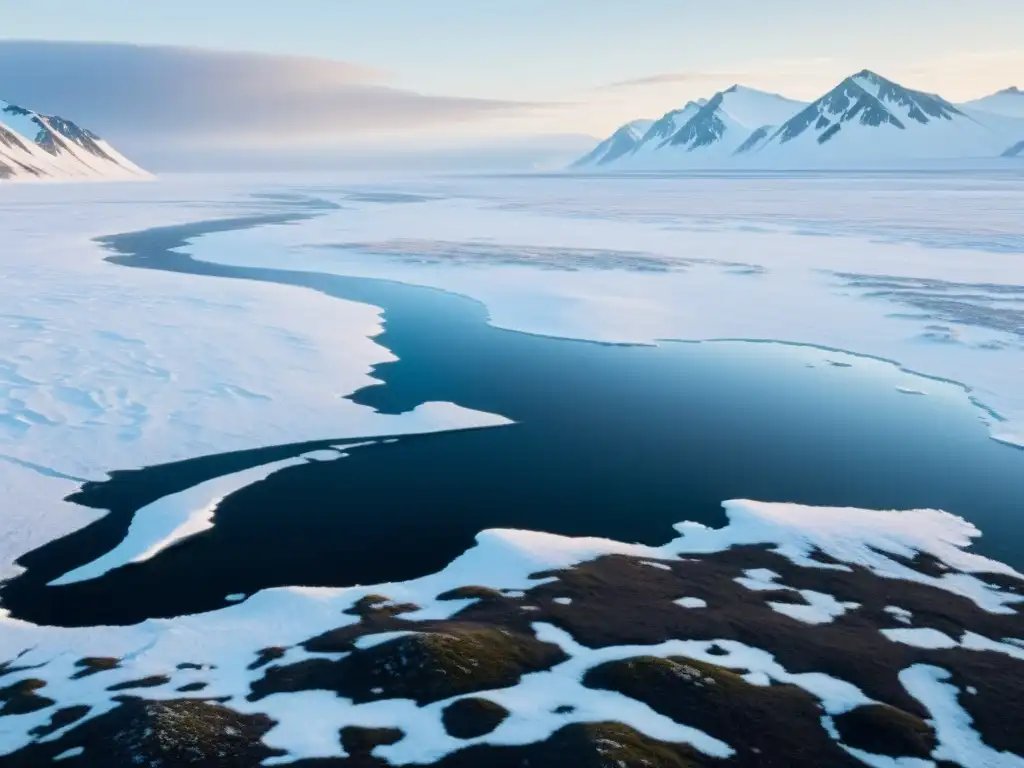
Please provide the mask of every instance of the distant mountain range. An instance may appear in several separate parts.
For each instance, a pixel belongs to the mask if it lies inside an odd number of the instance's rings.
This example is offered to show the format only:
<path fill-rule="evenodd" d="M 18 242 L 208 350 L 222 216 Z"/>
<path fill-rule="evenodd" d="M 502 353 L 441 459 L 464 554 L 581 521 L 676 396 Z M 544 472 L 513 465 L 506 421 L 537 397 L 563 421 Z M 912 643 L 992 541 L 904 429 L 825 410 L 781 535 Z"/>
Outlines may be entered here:
<path fill-rule="evenodd" d="M 0 100 L 0 180 L 126 180 L 150 178 L 149 174 L 126 158 L 95 134 L 62 117 L 41 114 Z"/>
<path fill-rule="evenodd" d="M 932 160 L 966 160 L 1024 156 L 1024 92 L 1014 87 L 958 106 L 937 95 L 911 90 L 866 69 L 848 78 L 811 104 L 737 85 L 669 112 L 657 120 L 637 120 L 623 126 L 573 165 L 573 169 L 646 170 L 733 168 L 771 169 L 886 167 Z"/>

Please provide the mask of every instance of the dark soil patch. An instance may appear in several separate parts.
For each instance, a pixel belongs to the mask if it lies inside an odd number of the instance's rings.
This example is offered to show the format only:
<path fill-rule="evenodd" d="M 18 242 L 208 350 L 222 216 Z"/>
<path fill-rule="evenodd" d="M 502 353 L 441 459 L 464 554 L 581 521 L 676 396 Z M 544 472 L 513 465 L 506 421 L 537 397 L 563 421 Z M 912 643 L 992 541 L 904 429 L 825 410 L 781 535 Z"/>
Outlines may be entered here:
<path fill-rule="evenodd" d="M 83 718 L 91 711 L 91 707 L 86 705 L 79 705 L 70 707 L 62 708 L 53 713 L 48 724 L 36 728 L 31 731 L 32 735 L 38 738 L 44 738 L 69 725 Z"/>
<path fill-rule="evenodd" d="M 76 663 L 76 667 L 82 668 L 75 674 L 72 679 L 79 679 L 103 672 L 115 669 L 120 666 L 120 660 L 115 658 L 105 657 L 89 657 L 80 659 Z"/>

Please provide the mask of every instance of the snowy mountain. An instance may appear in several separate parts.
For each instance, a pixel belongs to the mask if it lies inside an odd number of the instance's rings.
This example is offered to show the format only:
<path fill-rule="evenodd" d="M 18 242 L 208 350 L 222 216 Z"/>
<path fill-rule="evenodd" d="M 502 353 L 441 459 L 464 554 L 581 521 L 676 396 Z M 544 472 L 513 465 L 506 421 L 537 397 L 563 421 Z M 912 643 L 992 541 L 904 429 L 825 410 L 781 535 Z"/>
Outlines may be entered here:
<path fill-rule="evenodd" d="M 631 149 L 618 153 L 610 160 L 607 154 L 598 153 L 603 159 L 601 165 L 615 164 L 616 168 L 647 169 L 685 165 L 691 162 L 714 163 L 739 151 L 749 149 L 748 142 L 755 136 L 766 137 L 773 126 L 779 124 L 804 104 L 781 96 L 739 86 L 734 86 L 707 99 L 688 102 L 683 108 L 670 111 L 653 123 L 648 131 Z M 592 153 L 573 166 L 578 168 L 593 165 Z"/>
<path fill-rule="evenodd" d="M 789 120 L 757 152 L 770 162 L 800 165 L 857 165 L 861 162 L 996 157 L 1009 141 L 1006 134 L 987 125 L 938 96 L 905 88 L 872 72 L 865 70 L 843 81 L 834 89 Z"/>
<path fill-rule="evenodd" d="M 575 162 L 572 167 L 581 167 L 595 165 L 604 165 L 614 161 L 622 156 L 633 152 L 654 123 L 652 120 L 636 120 L 619 128 L 609 137 L 601 142 L 589 153 Z"/>
<path fill-rule="evenodd" d="M 147 178 L 151 175 L 131 162 L 98 136 L 61 117 L 41 114 L 0 100 L 0 180 L 126 180 Z"/>
<path fill-rule="evenodd" d="M 994 114 L 1020 118 L 1024 118 L 1024 91 L 1016 87 L 1011 87 L 985 97 L 964 103 L 962 107 L 973 110 L 978 110 Z"/>
<path fill-rule="evenodd" d="M 706 102 L 704 99 L 697 102 L 690 101 L 683 108 L 670 111 L 657 120 L 639 120 L 628 123 L 622 126 L 589 153 L 575 162 L 572 168 L 582 168 L 607 165 L 624 157 L 634 154 L 643 146 L 658 147 L 673 136 L 689 119 L 695 115 Z"/>
<path fill-rule="evenodd" d="M 668 114 L 689 116 L 667 139 L 664 131 L 655 139 L 651 132 L 632 149 L 621 152 L 605 163 L 622 170 L 649 170 L 703 168 L 791 168 L 887 166 L 907 162 L 947 159 L 993 159 L 1015 150 L 1014 143 L 1024 136 L 1024 118 L 986 112 L 977 106 L 959 108 L 939 96 L 906 88 L 866 69 L 848 78 L 810 105 L 738 85 L 716 94 L 697 108 Z M 1024 96 L 1013 89 L 999 93 L 1000 103 Z"/>
<path fill-rule="evenodd" d="M 671 139 L 679 129 L 700 111 L 707 103 L 707 99 L 699 99 L 687 103 L 683 108 L 670 111 L 654 122 L 642 140 L 643 144 L 656 147 Z"/>

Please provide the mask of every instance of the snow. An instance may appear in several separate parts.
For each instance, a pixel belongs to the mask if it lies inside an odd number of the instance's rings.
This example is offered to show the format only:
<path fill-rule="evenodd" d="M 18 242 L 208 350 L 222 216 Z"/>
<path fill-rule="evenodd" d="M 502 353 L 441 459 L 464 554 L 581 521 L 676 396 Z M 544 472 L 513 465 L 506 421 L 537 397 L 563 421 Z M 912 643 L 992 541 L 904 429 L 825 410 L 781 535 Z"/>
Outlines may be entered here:
<path fill-rule="evenodd" d="M 911 624 L 913 620 L 913 613 L 906 609 L 896 606 L 885 606 L 884 611 L 903 624 Z"/>
<path fill-rule="evenodd" d="M 384 632 L 372 635 L 369 635 L 358 638 L 353 644 L 358 650 L 365 650 L 398 639 L 416 634 L 415 632 L 407 631 L 396 631 L 392 632 Z"/>
<path fill-rule="evenodd" d="M 882 634 L 894 642 L 924 649 L 943 649 L 962 648 L 968 650 L 1000 653 L 1017 660 L 1024 660 L 1024 650 L 1011 642 L 999 642 L 967 630 L 959 641 L 942 632 L 929 628 L 917 629 L 881 629 Z"/>
<path fill-rule="evenodd" d="M 872 768 L 934 768 L 935 764 L 933 761 L 916 758 L 895 758 L 883 755 L 877 755 L 843 745 L 841 745 L 846 752 Z"/>
<path fill-rule="evenodd" d="M 759 568 L 746 570 L 743 576 L 734 580 L 742 586 L 752 591 L 767 592 L 786 591 L 798 593 L 805 601 L 805 605 L 780 602 L 768 602 L 768 606 L 776 612 L 805 623 L 815 625 L 831 623 L 849 611 L 861 607 L 856 603 L 839 601 L 833 596 L 811 590 L 800 590 L 778 583 L 779 574 L 768 569 Z"/>
<path fill-rule="evenodd" d="M 241 602 L 245 600 L 247 596 L 245 593 L 233 593 L 225 596 L 225 601 L 230 603 L 234 603 Z"/>
<path fill-rule="evenodd" d="M 736 578 L 735 581 L 749 590 L 754 591 L 775 591 L 789 589 L 786 587 L 776 582 L 781 576 L 775 572 L 768 569 L 759 568 L 757 569 L 749 569 L 744 572 L 744 576 Z"/>
<path fill-rule="evenodd" d="M 669 564 L 649 561 L 642 561 L 642 564 L 651 567 L 663 570 L 669 571 L 673 570 Z"/>
<path fill-rule="evenodd" d="M 688 609 L 695 609 L 704 608 L 708 605 L 706 601 L 702 599 L 693 597 L 684 597 L 675 601 L 676 604 Z"/>
<path fill-rule="evenodd" d="M 780 125 L 807 106 L 807 102 L 791 99 L 781 95 L 762 91 L 739 85 L 725 91 L 722 108 L 730 117 L 750 131 L 768 125 Z"/>
<path fill-rule="evenodd" d="M 423 184 L 412 188 L 459 197 L 411 206 L 368 206 L 270 232 L 213 235 L 196 244 L 201 257 L 221 263 L 301 266 L 312 271 L 378 277 L 446 289 L 486 303 L 494 325 L 531 333 L 611 342 L 654 343 L 660 339 L 709 340 L 756 340 L 853 353 L 861 363 L 900 369 L 929 378 L 927 387 L 900 380 L 898 386 L 924 390 L 934 399 L 972 398 L 994 437 L 1024 446 L 1024 340 L 1013 328 L 1024 299 L 1024 245 L 1017 221 L 1024 189 L 1015 176 L 910 174 L 906 176 L 762 177 L 481 180 Z M 664 267 L 659 271 L 587 269 L 585 258 L 573 259 L 572 269 L 535 271 L 515 263 L 518 254 L 536 248 L 589 250 L 589 260 L 599 262 L 601 251 L 639 254 Z M 426 244 L 450 250 L 457 243 L 484 243 L 505 250 L 499 264 L 471 269 L 441 260 L 419 265 L 410 257 Z M 873 290 L 867 279 L 896 283 L 886 291 Z M 734 263 L 750 263 L 757 271 L 744 273 Z M 927 301 L 939 308 L 918 308 L 913 302 Z M 361 244 L 345 251 L 327 246 Z"/>
<path fill-rule="evenodd" d="M 919 628 L 915 629 L 884 629 L 880 632 L 891 641 L 918 648 L 931 650 L 938 649 L 951 649 L 959 646 L 958 642 L 944 633 L 930 628 Z"/>
<path fill-rule="evenodd" d="M 960 642 L 961 647 L 969 650 L 994 652 L 1003 654 L 1017 660 L 1024 661 L 1024 648 L 1020 647 L 1021 640 L 1017 639 L 1005 638 L 1003 642 L 998 642 L 969 631 L 964 634 Z"/>
<path fill-rule="evenodd" d="M 983 766 L 987 768 L 1023 768 L 1024 757 L 994 750 L 983 743 L 978 734 L 972 727 L 972 718 L 958 703 L 958 689 L 948 682 L 951 676 L 946 670 L 926 665 L 915 665 L 900 673 L 900 680 L 906 690 L 927 709 L 938 739 L 939 745 L 932 755 L 936 760 L 946 760 L 963 766 Z"/>
<path fill-rule="evenodd" d="M 562 605 L 570 605 L 572 602 L 572 598 L 564 597 L 553 598 L 553 602 Z"/>
<path fill-rule="evenodd" d="M 218 477 L 175 494 L 163 497 L 137 511 L 134 516 L 124 539 L 115 547 L 104 555 L 53 580 L 51 586 L 67 585 L 101 577 L 112 570 L 127 564 L 143 562 L 174 545 L 214 527 L 213 519 L 219 505 L 226 497 L 242 488 L 258 483 L 281 469 L 302 464 L 303 457 L 273 463 Z"/>
<path fill-rule="evenodd" d="M 849 611 L 861 607 L 856 603 L 839 601 L 833 596 L 811 590 L 795 590 L 807 601 L 806 605 L 772 602 L 767 603 L 773 610 L 796 620 L 813 625 L 818 625 L 831 623 Z"/>
<path fill-rule="evenodd" d="M 54 761 L 59 761 L 76 757 L 83 755 L 85 751 L 83 747 L 77 747 L 68 750 L 54 757 Z"/>

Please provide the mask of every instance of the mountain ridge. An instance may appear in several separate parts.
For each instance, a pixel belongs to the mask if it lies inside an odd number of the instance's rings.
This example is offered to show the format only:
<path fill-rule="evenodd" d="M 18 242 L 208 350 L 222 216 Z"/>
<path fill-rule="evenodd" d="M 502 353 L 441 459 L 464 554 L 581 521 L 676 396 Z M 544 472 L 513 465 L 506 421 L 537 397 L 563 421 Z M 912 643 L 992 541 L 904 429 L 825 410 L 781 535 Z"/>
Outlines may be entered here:
<path fill-rule="evenodd" d="M 683 124 L 673 123 L 676 132 L 655 146 L 643 140 L 603 164 L 618 170 L 648 170 L 727 167 L 856 167 L 865 163 L 886 165 L 933 160 L 1003 158 L 1024 133 L 1024 95 L 1014 86 L 991 96 L 1021 102 L 1021 117 L 987 111 L 973 103 L 957 105 L 938 94 L 908 88 L 867 68 L 850 75 L 813 102 L 805 103 L 737 84 L 713 94 Z M 690 102 L 683 109 L 670 111 L 654 125 L 681 114 L 698 102 Z M 573 167 L 584 169 L 590 165 L 583 157 Z"/>
<path fill-rule="evenodd" d="M 126 180 L 151 178 L 150 174 L 129 160 L 96 134 L 61 116 L 45 115 L 15 104 L 0 100 L 0 181 L 50 180 Z"/>

